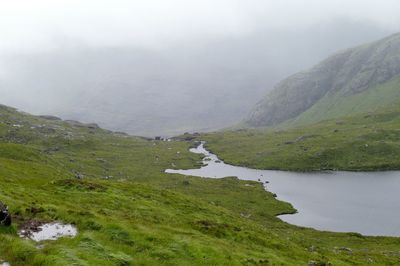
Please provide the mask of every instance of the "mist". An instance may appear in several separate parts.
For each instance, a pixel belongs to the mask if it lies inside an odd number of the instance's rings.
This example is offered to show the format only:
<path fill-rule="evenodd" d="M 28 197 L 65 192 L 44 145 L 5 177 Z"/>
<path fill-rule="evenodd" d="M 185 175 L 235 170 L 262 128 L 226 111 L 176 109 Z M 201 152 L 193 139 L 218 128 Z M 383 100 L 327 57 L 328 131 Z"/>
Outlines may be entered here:
<path fill-rule="evenodd" d="M 246 116 L 255 103 L 280 80 L 291 74 L 308 68 L 336 51 L 375 40 L 396 32 L 400 29 L 400 19 L 397 15 L 400 5 L 397 1 L 304 1 L 300 4 L 295 1 L 230 1 L 84 1 L 47 1 L 2 3 L 0 14 L 0 78 L 1 102 L 35 114 L 53 114 L 63 118 L 97 123 L 106 128 L 146 136 L 165 135 L 170 136 L 189 131 L 210 131 L 234 125 Z"/>

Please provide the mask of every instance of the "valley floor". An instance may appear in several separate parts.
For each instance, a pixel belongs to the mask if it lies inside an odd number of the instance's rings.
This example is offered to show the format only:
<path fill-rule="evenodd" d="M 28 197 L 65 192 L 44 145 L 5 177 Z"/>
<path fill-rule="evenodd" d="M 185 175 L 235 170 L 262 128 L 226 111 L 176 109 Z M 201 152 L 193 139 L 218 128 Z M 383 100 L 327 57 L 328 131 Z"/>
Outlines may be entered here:
<path fill-rule="evenodd" d="M 71 125 L 62 121 L 51 121 L 21 113 L 9 108 L 0 107 L 0 201 L 7 203 L 13 216 L 13 227 L 0 227 L 0 260 L 8 261 L 12 265 L 353 265 L 400 265 L 400 239 L 387 237 L 367 237 L 354 233 L 337 233 L 323 232 L 289 225 L 276 218 L 277 214 L 295 212 L 290 204 L 278 201 L 257 182 L 248 187 L 249 181 L 241 181 L 235 178 L 211 179 L 165 174 L 164 170 L 171 167 L 186 169 L 200 166 L 201 157 L 187 151 L 193 142 L 175 141 L 169 142 L 148 140 L 105 131 L 93 126 L 81 125 Z M 20 238 L 17 233 L 20 227 L 32 221 L 44 222 L 59 221 L 76 225 L 78 229 L 77 237 L 39 243 Z M 227 144 L 222 145 L 229 135 L 222 136 L 221 143 L 214 140 L 218 135 L 205 135 L 210 147 L 227 160 L 234 148 Z M 237 157 L 243 161 L 245 152 L 238 149 L 240 154 L 232 153 L 232 160 Z"/>

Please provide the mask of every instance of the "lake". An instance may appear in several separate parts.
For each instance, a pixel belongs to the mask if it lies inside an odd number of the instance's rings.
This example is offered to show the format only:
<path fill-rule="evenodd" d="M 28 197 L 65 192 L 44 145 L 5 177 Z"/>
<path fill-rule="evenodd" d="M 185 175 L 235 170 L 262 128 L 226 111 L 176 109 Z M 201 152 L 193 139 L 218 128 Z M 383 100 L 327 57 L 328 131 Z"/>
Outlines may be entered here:
<path fill-rule="evenodd" d="M 199 169 L 181 170 L 167 169 L 165 172 L 209 178 L 221 178 L 229 176 L 235 176 L 242 180 L 261 181 L 267 190 L 277 194 L 279 200 L 289 202 L 297 209 L 298 213 L 289 215 L 282 215 L 278 217 L 291 224 L 323 230 L 339 232 L 356 232 L 366 235 L 400 236 L 400 171 L 370 172 L 325 172 L 303 173 L 269 170 L 260 170 L 230 165 L 219 161 L 218 157 L 205 149 L 203 143 L 196 148 L 189 150 L 192 152 L 206 155 L 203 161 L 204 166 Z"/>

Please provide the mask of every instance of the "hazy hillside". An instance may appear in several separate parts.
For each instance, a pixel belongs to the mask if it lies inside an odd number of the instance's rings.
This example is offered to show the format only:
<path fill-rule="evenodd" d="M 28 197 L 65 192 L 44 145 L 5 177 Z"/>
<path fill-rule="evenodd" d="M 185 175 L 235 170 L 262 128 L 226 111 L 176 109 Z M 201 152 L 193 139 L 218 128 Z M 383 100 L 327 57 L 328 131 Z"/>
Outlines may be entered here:
<path fill-rule="evenodd" d="M 256 127 L 276 125 L 285 121 L 285 125 L 298 125 L 315 122 L 326 119 L 370 111 L 390 106 L 400 99 L 400 81 L 398 77 L 400 73 L 400 34 L 396 34 L 379 41 L 343 51 L 330 57 L 308 71 L 296 74 L 280 82 L 255 108 L 247 119 L 245 124 Z"/>

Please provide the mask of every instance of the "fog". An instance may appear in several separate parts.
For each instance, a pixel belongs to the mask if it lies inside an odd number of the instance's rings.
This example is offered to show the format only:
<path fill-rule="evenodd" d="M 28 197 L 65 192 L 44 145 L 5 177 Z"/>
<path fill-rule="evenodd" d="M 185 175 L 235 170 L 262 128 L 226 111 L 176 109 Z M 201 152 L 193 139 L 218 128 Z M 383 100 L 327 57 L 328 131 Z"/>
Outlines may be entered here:
<path fill-rule="evenodd" d="M 0 18 L 0 79 L 1 102 L 35 114 L 51 114 L 60 116 L 65 119 L 75 119 L 87 122 L 96 122 L 107 128 L 146 136 L 179 134 L 188 131 L 202 131 L 213 130 L 236 124 L 245 116 L 257 101 L 281 79 L 291 74 L 309 67 L 338 50 L 372 41 L 400 30 L 400 1 L 295 1 L 257 1 L 253 0 L 183 1 L 174 0 L 164 1 L 149 0 L 145 1 L 39 1 L 31 2 L 19 0 L 11 2 L 1 1 Z"/>

